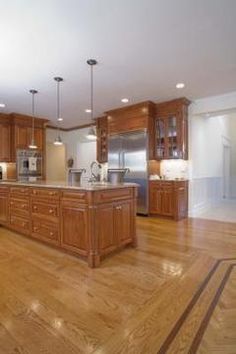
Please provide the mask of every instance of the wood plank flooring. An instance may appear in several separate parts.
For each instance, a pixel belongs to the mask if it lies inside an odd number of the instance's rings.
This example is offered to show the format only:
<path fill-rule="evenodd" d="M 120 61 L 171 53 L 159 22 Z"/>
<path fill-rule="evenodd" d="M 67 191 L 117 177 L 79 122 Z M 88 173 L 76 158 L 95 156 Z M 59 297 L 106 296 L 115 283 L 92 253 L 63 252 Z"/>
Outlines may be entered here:
<path fill-rule="evenodd" d="M 138 225 L 138 249 L 129 248 L 105 260 L 98 269 L 91 269 L 82 261 L 0 227 L 0 354 L 26 353 L 31 354 L 69 354 L 74 353 L 121 354 L 192 353 L 236 353 L 236 224 L 197 219 L 190 219 L 178 222 L 142 217 L 137 218 Z"/>

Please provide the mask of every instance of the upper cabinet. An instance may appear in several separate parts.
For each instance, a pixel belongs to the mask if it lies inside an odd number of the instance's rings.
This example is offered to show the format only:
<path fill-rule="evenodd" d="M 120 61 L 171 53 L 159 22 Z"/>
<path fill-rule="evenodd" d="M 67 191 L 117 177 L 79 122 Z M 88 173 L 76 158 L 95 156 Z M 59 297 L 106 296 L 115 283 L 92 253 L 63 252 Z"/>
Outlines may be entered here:
<path fill-rule="evenodd" d="M 11 125 L 10 121 L 9 116 L 4 114 L 0 114 L 0 162 L 10 162 L 11 160 Z"/>
<path fill-rule="evenodd" d="M 158 160 L 167 159 L 188 159 L 188 106 L 191 102 L 185 98 L 178 99 L 162 103 L 156 105 L 156 115 L 154 121 L 154 158 Z"/>
<path fill-rule="evenodd" d="M 32 117 L 14 113 L 10 114 L 0 114 L 0 162 L 15 162 L 16 158 L 16 149 L 28 149 L 31 142 L 32 136 Z M 34 136 L 35 142 L 39 150 L 45 151 L 45 124 L 48 120 L 37 118 L 35 118 L 35 123 Z"/>
<path fill-rule="evenodd" d="M 108 126 L 107 117 L 105 116 L 97 119 L 97 160 L 100 164 L 101 163 L 107 162 L 108 156 Z"/>

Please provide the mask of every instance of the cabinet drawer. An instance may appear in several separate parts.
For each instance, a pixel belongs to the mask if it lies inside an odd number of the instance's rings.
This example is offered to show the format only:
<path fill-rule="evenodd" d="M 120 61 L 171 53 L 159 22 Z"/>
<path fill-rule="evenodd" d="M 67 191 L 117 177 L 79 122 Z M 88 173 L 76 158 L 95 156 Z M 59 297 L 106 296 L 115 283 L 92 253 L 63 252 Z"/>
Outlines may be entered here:
<path fill-rule="evenodd" d="M 63 190 L 62 193 L 62 198 L 65 199 L 71 199 L 78 202 L 83 204 L 87 202 L 87 193 L 84 191 L 73 191 Z"/>
<path fill-rule="evenodd" d="M 0 194 L 7 194 L 9 191 L 8 187 L 0 186 Z"/>
<path fill-rule="evenodd" d="M 32 235 L 37 238 L 40 239 L 47 241 L 51 243 L 58 244 L 59 242 L 59 227 L 55 226 L 55 224 L 38 220 L 33 220 L 32 223 Z"/>
<path fill-rule="evenodd" d="M 25 198 L 23 199 L 22 197 L 21 199 L 15 198 L 10 198 L 10 207 L 13 208 L 17 208 L 21 209 L 25 211 L 29 211 L 29 199 Z"/>
<path fill-rule="evenodd" d="M 122 189 L 109 190 L 105 191 L 95 192 L 95 196 L 94 199 L 96 203 L 100 203 L 116 201 L 132 198 L 133 196 L 133 192 L 132 188 L 120 188 Z"/>
<path fill-rule="evenodd" d="M 10 227 L 11 227 L 24 233 L 29 233 L 30 225 L 30 223 L 29 219 L 20 217 L 20 216 L 11 215 L 10 218 Z"/>
<path fill-rule="evenodd" d="M 33 196 L 36 196 L 41 198 L 45 198 L 47 200 L 49 199 L 47 198 L 59 200 L 60 191 L 53 189 L 41 188 L 33 188 L 30 190 L 30 194 Z"/>
<path fill-rule="evenodd" d="M 51 204 L 46 204 L 32 201 L 32 214 L 36 216 L 42 217 L 48 219 L 48 220 L 57 221 L 59 216 L 59 205 Z"/>
<path fill-rule="evenodd" d="M 29 195 L 29 188 L 21 187 L 11 187 L 10 189 L 10 193 L 12 197 L 23 197 Z"/>

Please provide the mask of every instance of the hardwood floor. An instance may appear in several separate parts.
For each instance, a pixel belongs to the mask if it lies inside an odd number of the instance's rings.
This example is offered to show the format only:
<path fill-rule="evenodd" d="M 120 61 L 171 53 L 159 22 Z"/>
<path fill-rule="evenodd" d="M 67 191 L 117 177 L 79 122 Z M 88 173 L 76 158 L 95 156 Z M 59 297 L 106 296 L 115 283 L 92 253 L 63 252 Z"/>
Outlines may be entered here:
<path fill-rule="evenodd" d="M 111 354 L 202 353 L 236 353 L 236 304 L 235 300 L 236 284 L 236 224 L 196 219 L 189 219 L 178 222 L 149 218 L 138 218 L 138 249 L 128 249 L 107 259 L 96 269 L 90 269 L 85 262 L 55 250 L 0 227 L 0 354 L 14 353 L 35 354 L 41 353 L 60 354 L 82 353 Z"/>

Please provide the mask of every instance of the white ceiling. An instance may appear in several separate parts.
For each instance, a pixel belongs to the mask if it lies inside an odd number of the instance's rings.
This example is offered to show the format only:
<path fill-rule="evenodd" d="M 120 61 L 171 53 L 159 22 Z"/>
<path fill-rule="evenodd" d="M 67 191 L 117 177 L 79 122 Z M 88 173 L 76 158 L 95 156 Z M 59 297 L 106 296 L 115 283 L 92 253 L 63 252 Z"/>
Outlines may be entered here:
<path fill-rule="evenodd" d="M 185 96 L 192 99 L 229 92 L 235 90 L 236 76 L 236 0 L 230 0 L 39 0 L 14 0 L 8 1 L 0 0 L 0 102 L 6 103 L 6 108 L 0 111 L 30 114 L 30 97 L 27 89 L 34 88 L 39 90 L 36 101 L 37 116 L 46 117 L 55 121 L 55 84 L 53 77 L 58 74 L 66 80 L 62 85 L 62 115 L 64 119 L 63 126 L 68 127 L 90 122 L 89 114 L 84 113 L 84 109 L 89 107 L 89 68 L 85 61 L 89 58 L 96 58 L 100 64 L 95 69 L 95 116 L 101 115 L 105 111 L 122 105 L 120 98 L 129 97 L 131 104 L 147 99 L 161 101 L 181 96 Z M 178 82 L 184 82 L 187 86 L 182 90 L 177 90 L 174 85 Z"/>

